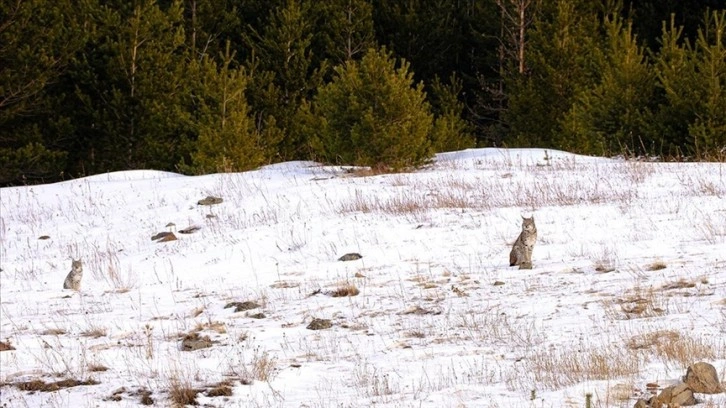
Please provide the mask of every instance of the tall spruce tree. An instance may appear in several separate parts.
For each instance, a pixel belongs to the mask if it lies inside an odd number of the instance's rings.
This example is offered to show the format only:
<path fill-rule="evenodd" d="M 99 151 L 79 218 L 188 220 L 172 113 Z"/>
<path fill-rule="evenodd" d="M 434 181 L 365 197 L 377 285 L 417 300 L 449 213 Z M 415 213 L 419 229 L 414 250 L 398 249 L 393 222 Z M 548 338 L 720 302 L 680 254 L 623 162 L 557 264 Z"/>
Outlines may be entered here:
<path fill-rule="evenodd" d="M 705 14 L 703 26 L 698 32 L 698 37 L 694 44 L 682 37 L 683 28 L 676 26 L 672 19 L 670 26 L 663 30 L 661 49 L 657 59 L 657 71 L 659 82 L 665 94 L 665 101 L 660 107 L 658 119 L 664 123 L 663 131 L 669 142 L 678 152 L 701 159 L 721 155 L 723 147 L 726 143 L 726 93 L 723 88 L 726 83 L 726 11 L 715 11 Z"/>
<path fill-rule="evenodd" d="M 255 128 L 253 120 L 250 116 L 245 94 L 246 86 L 249 80 L 244 68 L 234 63 L 234 54 L 228 41 L 225 52 L 219 56 L 220 64 L 206 55 L 199 61 L 191 61 L 189 73 L 196 80 L 193 86 L 195 105 L 195 129 L 198 136 L 191 146 L 191 165 L 183 163 L 180 167 L 183 171 L 195 174 L 241 171 L 254 168 L 266 161 L 269 153 L 265 144 L 268 140 L 261 140 L 260 134 Z"/>
<path fill-rule="evenodd" d="M 51 3 L 38 0 L 4 1 L 0 10 L 0 185 L 53 181 L 61 178 L 66 166 L 67 153 L 64 147 L 64 140 L 67 136 L 69 125 L 67 119 L 54 116 L 53 95 L 49 90 L 59 79 L 67 69 L 76 52 L 82 47 L 89 36 L 90 23 L 87 17 L 87 3 L 64 0 Z"/>
<path fill-rule="evenodd" d="M 75 109 L 79 111 L 76 116 L 79 143 L 84 152 L 81 164 L 87 173 L 135 168 L 151 168 L 173 170 L 181 155 L 179 139 L 191 131 L 190 127 L 188 82 L 185 78 L 186 63 L 181 1 L 174 1 L 164 10 L 153 0 L 139 0 L 132 2 L 106 3 L 97 13 L 99 35 L 97 40 L 89 45 L 76 63 L 72 78 L 77 85 Z"/>
<path fill-rule="evenodd" d="M 525 55 L 527 71 L 522 74 L 518 72 L 518 66 L 509 66 L 504 74 L 505 86 L 508 98 L 508 108 L 503 116 L 510 129 L 509 144 L 517 146 L 529 146 L 552 147 L 564 145 L 561 123 L 564 116 L 571 108 L 577 97 L 583 90 L 592 88 L 598 81 L 603 58 L 603 41 L 600 34 L 599 4 L 581 0 L 566 2 L 547 0 L 542 3 L 531 30 L 529 52 Z"/>
<path fill-rule="evenodd" d="M 606 16 L 604 23 L 608 44 L 600 71 L 602 76 L 594 88 L 582 90 L 572 107 L 563 119 L 563 134 L 561 148 L 582 153 L 597 154 L 617 154 L 622 152 L 639 155 L 657 153 L 661 153 L 662 143 L 659 136 L 650 133 L 653 107 L 652 102 L 655 91 L 656 81 L 654 70 L 647 60 L 644 48 L 638 44 L 630 23 L 626 26 L 618 14 Z"/>
<path fill-rule="evenodd" d="M 312 42 L 313 32 L 310 17 L 310 2 L 295 0 L 287 0 L 283 5 L 273 9 L 262 32 L 250 28 L 251 32 L 244 37 L 250 57 L 245 63 L 252 79 L 248 87 L 249 100 L 255 111 L 258 130 L 272 138 L 280 141 L 277 148 L 281 160 L 307 158 L 309 151 L 307 141 L 291 137 L 299 133 L 289 131 L 293 126 L 291 120 L 302 101 L 311 97 L 312 93 L 322 81 L 324 67 L 315 66 L 312 51 Z"/>
<path fill-rule="evenodd" d="M 696 55 L 694 61 L 697 74 L 697 91 L 701 98 L 695 121 L 689 128 L 689 133 L 694 141 L 694 148 L 696 156 L 700 158 L 726 158 L 726 10 L 709 12 L 704 18 L 704 26 L 698 33 L 698 39 L 696 43 Z"/>
<path fill-rule="evenodd" d="M 430 140 L 433 123 L 433 118 L 421 83 L 414 85 L 413 74 L 409 69 L 410 65 L 405 60 L 397 63 L 391 52 L 384 50 L 369 49 L 361 61 L 350 61 L 336 67 L 333 80 L 320 89 L 307 113 L 313 116 L 304 121 L 317 139 L 318 152 L 326 161 L 335 163 L 398 168 L 420 164 L 431 156 Z"/>

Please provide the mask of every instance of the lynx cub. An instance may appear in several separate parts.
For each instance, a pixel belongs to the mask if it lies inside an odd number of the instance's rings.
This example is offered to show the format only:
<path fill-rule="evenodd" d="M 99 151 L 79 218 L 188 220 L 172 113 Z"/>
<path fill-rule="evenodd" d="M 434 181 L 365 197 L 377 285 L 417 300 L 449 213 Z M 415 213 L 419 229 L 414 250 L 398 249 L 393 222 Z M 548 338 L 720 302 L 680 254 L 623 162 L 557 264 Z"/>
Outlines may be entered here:
<path fill-rule="evenodd" d="M 513 247 L 510 253 L 510 266 L 519 265 L 519 269 L 532 269 L 532 252 L 537 236 L 537 231 L 533 216 L 526 218 L 522 216 L 523 220 L 522 225 L 522 231 L 513 245 Z"/>
<path fill-rule="evenodd" d="M 65 279 L 63 286 L 64 289 L 80 290 L 80 285 L 83 274 L 82 262 L 79 258 L 79 260 L 72 260 L 72 269 L 69 273 Z"/>

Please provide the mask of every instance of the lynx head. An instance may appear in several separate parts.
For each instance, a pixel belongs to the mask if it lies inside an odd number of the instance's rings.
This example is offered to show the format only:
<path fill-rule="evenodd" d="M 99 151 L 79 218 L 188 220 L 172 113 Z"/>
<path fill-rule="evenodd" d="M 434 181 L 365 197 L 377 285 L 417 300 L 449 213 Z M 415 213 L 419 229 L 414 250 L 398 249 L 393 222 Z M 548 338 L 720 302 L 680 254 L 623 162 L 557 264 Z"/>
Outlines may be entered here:
<path fill-rule="evenodd" d="M 81 271 L 82 269 L 82 261 L 83 260 L 79 259 L 78 260 L 72 259 L 72 270 L 75 271 Z"/>
<path fill-rule="evenodd" d="M 535 222 L 534 221 L 534 217 L 532 216 L 528 218 L 522 216 L 523 221 L 522 222 L 522 229 L 523 231 L 532 232 L 536 230 Z"/>

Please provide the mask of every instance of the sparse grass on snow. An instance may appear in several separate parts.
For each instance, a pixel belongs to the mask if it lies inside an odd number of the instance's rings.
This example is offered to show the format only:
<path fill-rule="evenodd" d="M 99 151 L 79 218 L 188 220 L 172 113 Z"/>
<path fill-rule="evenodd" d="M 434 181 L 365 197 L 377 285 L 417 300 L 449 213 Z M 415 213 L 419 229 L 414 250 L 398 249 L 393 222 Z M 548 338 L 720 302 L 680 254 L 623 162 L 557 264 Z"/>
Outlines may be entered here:
<path fill-rule="evenodd" d="M 0 189 L 0 339 L 5 346 L 0 351 L 0 405 L 24 407 L 95 406 L 105 404 L 182 406 L 194 403 L 218 407 L 391 406 L 584 407 L 588 393 L 593 407 L 631 407 L 635 398 L 648 394 L 646 383 L 655 383 L 662 388 L 680 379 L 688 365 L 703 360 L 715 365 L 722 379 L 726 374 L 726 200 L 726 177 L 722 163 L 656 163 L 592 158 L 544 150 L 477 149 L 438 155 L 435 163 L 415 172 L 394 174 L 305 162 L 282 163 L 245 173 L 188 177 L 153 171 L 111 173 L 56 184 Z M 531 271 L 508 267 L 509 247 L 520 232 L 521 214 L 534 214 L 538 230 Z M 84 260 L 84 275 L 80 293 L 61 289 L 72 258 Z M 149 238 L 175 224 L 176 241 L 157 243 Z M 726 406 L 726 395 L 698 396 L 704 407 Z M 332 327 L 315 331 L 306 328 L 313 319 L 328 319 Z M 210 194 L 225 199 L 220 205 L 200 206 L 196 202 Z M 337 258 L 349 252 L 361 253 L 361 259 L 341 263 Z M 182 348 L 184 338 L 205 342 L 189 351 Z M 191 235 L 178 232 L 191 225 L 202 227 Z"/>

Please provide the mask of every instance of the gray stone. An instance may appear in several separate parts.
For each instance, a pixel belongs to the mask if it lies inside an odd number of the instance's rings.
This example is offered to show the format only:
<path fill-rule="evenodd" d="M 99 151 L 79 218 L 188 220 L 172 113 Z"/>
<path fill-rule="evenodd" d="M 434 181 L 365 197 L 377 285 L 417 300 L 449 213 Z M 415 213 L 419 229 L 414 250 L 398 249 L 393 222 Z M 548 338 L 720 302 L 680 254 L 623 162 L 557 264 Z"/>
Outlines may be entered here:
<path fill-rule="evenodd" d="M 245 301 L 243 302 L 231 302 L 225 305 L 224 308 L 229 308 L 233 307 L 236 309 L 233 311 L 238 312 L 254 309 L 262 307 L 257 303 L 253 301 Z"/>
<path fill-rule="evenodd" d="M 198 201 L 197 205 L 213 205 L 218 204 L 223 202 L 223 199 L 219 197 L 211 196 L 207 196 L 207 197 L 203 199 Z"/>
<path fill-rule="evenodd" d="M 357 260 L 362 258 L 362 255 L 361 255 L 357 253 L 347 253 L 339 258 L 338 261 L 352 261 Z"/>
<path fill-rule="evenodd" d="M 332 327 L 332 322 L 328 319 L 326 319 L 314 318 L 311 323 L 307 326 L 307 329 L 312 330 L 317 330 L 328 329 Z"/>
<path fill-rule="evenodd" d="M 192 351 L 200 349 L 207 348 L 212 346 L 212 340 L 207 336 L 200 337 L 197 333 L 193 333 L 184 337 L 181 344 L 181 351 Z"/>

